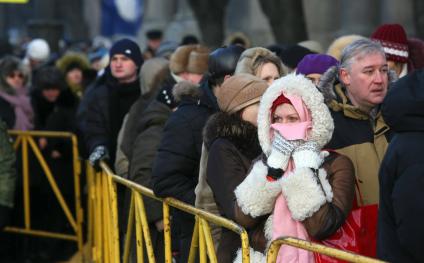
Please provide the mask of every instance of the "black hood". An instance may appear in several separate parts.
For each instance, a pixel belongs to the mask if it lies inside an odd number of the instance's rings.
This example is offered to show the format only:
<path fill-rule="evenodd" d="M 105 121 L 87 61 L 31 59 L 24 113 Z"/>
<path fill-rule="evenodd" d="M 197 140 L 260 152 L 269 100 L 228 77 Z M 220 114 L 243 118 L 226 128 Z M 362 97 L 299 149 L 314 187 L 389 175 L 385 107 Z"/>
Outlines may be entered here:
<path fill-rule="evenodd" d="M 389 89 L 382 106 L 382 110 L 383 118 L 390 128 L 397 132 L 424 131 L 424 70 L 417 70 L 398 80 L 393 87 Z"/>

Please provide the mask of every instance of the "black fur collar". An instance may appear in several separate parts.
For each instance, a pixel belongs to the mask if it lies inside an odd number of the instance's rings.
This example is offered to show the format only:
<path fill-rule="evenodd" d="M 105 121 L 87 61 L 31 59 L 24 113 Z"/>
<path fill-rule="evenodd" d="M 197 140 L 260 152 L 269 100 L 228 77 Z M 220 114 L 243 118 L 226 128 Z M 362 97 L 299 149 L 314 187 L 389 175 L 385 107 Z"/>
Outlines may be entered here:
<path fill-rule="evenodd" d="M 249 158 L 254 159 L 262 152 L 259 142 L 257 132 L 257 128 L 249 122 L 242 120 L 239 114 L 230 114 L 222 112 L 218 112 L 211 116 L 207 122 L 203 131 L 203 139 L 206 147 L 208 150 L 214 141 L 219 138 L 223 138 L 227 139 L 233 143 L 239 151 Z"/>

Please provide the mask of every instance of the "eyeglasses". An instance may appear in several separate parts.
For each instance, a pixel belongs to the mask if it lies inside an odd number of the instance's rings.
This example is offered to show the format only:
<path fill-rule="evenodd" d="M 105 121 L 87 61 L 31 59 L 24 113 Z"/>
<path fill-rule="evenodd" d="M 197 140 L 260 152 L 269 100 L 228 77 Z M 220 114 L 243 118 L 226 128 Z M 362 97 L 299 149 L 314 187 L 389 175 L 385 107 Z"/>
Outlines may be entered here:
<path fill-rule="evenodd" d="M 7 77 L 11 78 L 15 78 L 17 77 L 23 79 L 24 77 L 24 75 L 22 73 L 18 72 L 14 72 L 7 75 Z"/>

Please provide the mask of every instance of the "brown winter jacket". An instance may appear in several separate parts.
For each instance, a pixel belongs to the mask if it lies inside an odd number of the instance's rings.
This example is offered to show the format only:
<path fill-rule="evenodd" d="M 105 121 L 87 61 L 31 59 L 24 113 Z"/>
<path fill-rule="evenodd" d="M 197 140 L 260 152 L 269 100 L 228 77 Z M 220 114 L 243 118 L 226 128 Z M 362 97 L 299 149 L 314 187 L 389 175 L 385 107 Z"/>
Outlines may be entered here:
<path fill-rule="evenodd" d="M 231 115 L 221 112 L 213 115 L 206 124 L 204 131 L 204 140 L 205 146 L 209 152 L 206 173 L 206 180 L 212 190 L 215 201 L 218 207 L 219 213 L 223 216 L 232 220 L 236 220 L 239 216 L 236 214 L 238 210 L 233 207 L 236 203 L 234 194 L 234 190 L 245 178 L 253 160 L 259 156 L 261 151 L 257 137 L 257 129 L 251 124 L 244 121 L 236 114 Z M 226 229 L 222 229 L 217 255 L 218 262 L 233 262 L 237 250 L 241 245 L 240 237 L 235 233 Z M 255 228 L 261 232 L 263 228 L 258 221 L 258 227 L 254 224 L 250 225 L 248 229 L 249 234 L 255 232 Z"/>
<path fill-rule="evenodd" d="M 303 223 L 308 233 L 312 238 L 320 240 L 327 238 L 340 228 L 351 209 L 355 193 L 354 170 L 352 163 L 347 157 L 336 153 L 331 153 L 326 159 L 322 166 L 326 171 L 333 193 L 333 199 L 331 203 L 326 203 L 316 212 L 310 217 L 304 220 Z M 241 209 L 237 204 L 235 199 L 231 205 L 228 201 L 228 206 L 233 206 L 234 210 L 234 220 L 241 225 L 248 229 L 259 224 L 264 225 L 268 216 L 253 218 L 249 215 L 244 214 Z M 251 234 L 250 244 L 254 250 L 264 252 L 269 241 L 265 239 L 264 231 L 256 231 Z"/>

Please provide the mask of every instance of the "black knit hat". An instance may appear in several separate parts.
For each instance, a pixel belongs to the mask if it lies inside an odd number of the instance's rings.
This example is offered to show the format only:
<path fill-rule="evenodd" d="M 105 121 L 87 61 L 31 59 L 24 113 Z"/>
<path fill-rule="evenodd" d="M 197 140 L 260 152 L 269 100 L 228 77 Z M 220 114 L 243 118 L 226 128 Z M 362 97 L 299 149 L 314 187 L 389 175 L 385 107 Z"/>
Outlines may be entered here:
<path fill-rule="evenodd" d="M 64 76 L 62 72 L 56 67 L 52 66 L 47 66 L 49 67 L 44 67 L 40 68 L 36 75 L 35 84 L 36 88 L 42 90 L 54 89 L 63 90 L 66 88 L 66 84 Z"/>
<path fill-rule="evenodd" d="M 280 57 L 282 60 L 283 64 L 291 68 L 291 69 L 295 69 L 300 61 L 307 55 L 310 54 L 314 54 L 316 53 L 308 49 L 299 45 L 295 44 L 287 47 L 281 52 L 281 56 Z"/>
<path fill-rule="evenodd" d="M 111 48 L 109 53 L 111 59 L 115 54 L 120 54 L 124 55 L 132 60 L 136 65 L 139 70 L 144 61 L 139 47 L 134 41 L 125 38 L 120 40 L 113 44 L 112 48 Z"/>
<path fill-rule="evenodd" d="M 157 40 L 162 38 L 162 34 L 163 35 L 161 30 L 155 29 L 153 29 L 146 32 L 146 37 L 151 40 Z"/>

